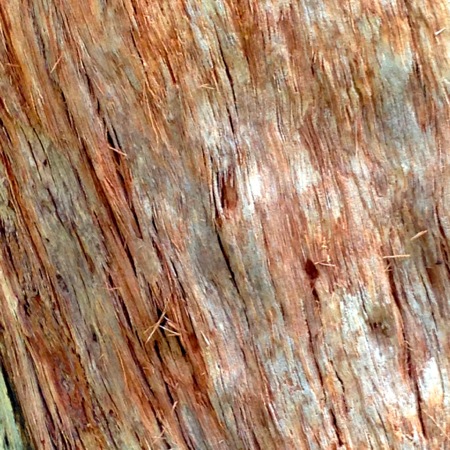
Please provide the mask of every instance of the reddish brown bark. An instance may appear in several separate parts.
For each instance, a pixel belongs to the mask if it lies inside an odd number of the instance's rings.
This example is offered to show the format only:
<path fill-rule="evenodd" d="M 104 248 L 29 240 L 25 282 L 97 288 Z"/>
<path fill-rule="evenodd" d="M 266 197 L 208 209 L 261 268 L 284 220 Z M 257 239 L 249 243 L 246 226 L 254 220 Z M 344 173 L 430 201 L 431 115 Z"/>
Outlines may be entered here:
<path fill-rule="evenodd" d="M 0 5 L 0 182 L 0 329 L 1 333 L 0 430 L 5 448 L 68 449 L 366 449 L 448 448 L 449 431 L 449 255 L 450 217 L 448 61 L 449 5 L 446 0 L 264 1 L 22 0 L 3 0 Z"/>

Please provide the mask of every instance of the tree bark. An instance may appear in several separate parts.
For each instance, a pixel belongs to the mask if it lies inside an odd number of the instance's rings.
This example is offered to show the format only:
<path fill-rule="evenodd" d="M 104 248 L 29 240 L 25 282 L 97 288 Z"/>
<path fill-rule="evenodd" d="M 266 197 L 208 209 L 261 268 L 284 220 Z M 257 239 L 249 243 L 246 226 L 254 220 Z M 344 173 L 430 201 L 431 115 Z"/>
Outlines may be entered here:
<path fill-rule="evenodd" d="M 450 254 L 449 2 L 442 0 L 323 0 L 219 0 L 215 2 L 190 0 L 3 0 L 0 4 L 0 238 L 0 356 L 0 447 L 7 449 L 449 449 L 450 384 L 449 343 Z"/>

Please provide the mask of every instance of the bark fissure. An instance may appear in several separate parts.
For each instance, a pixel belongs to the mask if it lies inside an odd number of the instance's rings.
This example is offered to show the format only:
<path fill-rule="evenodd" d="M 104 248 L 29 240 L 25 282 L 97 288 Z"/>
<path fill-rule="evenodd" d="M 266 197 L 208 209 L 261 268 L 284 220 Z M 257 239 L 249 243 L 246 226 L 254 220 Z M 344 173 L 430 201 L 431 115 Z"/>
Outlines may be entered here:
<path fill-rule="evenodd" d="M 440 242 L 440 249 L 442 253 L 442 258 L 437 261 L 436 264 L 441 266 L 443 263 L 450 277 L 450 256 L 448 250 L 448 239 L 444 229 L 444 227 L 441 221 L 439 212 L 436 210 L 436 215 L 438 223 L 438 227 L 441 239 Z"/>
<path fill-rule="evenodd" d="M 6 371 L 2 363 L 0 363 L 0 369 L 2 378 L 3 378 L 7 393 L 7 396 L 13 411 L 15 424 L 20 434 L 22 442 L 23 448 L 27 450 L 32 450 L 30 436 L 27 429 L 27 422 L 23 410 L 22 405 L 17 396 L 14 389 L 14 384 L 9 378 L 8 371 Z M 5 450 L 10 448 L 8 440 L 8 435 L 5 433 L 4 437 L 6 446 L 5 445 Z M 4 330 L 0 330 L 0 337 L 4 332 Z M 3 423 L 2 427 L 6 425 Z"/>
<path fill-rule="evenodd" d="M 402 302 L 398 292 L 394 277 L 393 270 L 388 270 L 388 278 L 392 296 L 402 317 L 402 333 L 403 349 L 405 356 L 406 373 L 409 378 L 410 385 L 414 393 L 416 400 L 416 405 L 418 413 L 418 418 L 422 432 L 425 438 L 427 437 L 425 425 L 425 420 L 422 409 L 421 401 L 420 388 L 417 381 L 417 376 L 418 376 L 416 364 L 414 361 L 413 356 L 408 338 L 407 330 L 405 327 L 405 320 L 403 317 L 404 312 Z"/>
<path fill-rule="evenodd" d="M 218 245 L 223 256 L 223 259 L 230 275 L 230 278 L 235 289 L 240 298 L 242 298 L 242 294 L 240 291 L 238 283 L 229 258 L 228 253 L 225 248 L 224 244 L 222 240 L 220 231 L 217 231 L 216 233 Z"/>
<path fill-rule="evenodd" d="M 215 29 L 218 42 L 218 48 L 220 53 L 220 57 L 224 67 L 226 76 L 228 81 L 229 87 L 231 91 L 233 100 L 233 105 L 237 115 L 237 104 L 238 106 L 236 94 L 234 88 L 234 84 L 233 79 L 229 65 L 228 65 L 226 57 L 224 53 L 223 46 L 222 41 L 221 43 L 220 33 L 217 28 Z M 230 123 L 232 120 L 230 116 L 230 118 Z"/>

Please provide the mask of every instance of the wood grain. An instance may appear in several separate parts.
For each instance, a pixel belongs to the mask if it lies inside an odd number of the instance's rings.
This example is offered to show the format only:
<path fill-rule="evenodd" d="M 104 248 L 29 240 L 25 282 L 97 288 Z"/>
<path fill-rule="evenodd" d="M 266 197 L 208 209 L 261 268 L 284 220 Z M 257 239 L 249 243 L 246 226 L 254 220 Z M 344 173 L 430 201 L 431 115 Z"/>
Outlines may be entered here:
<path fill-rule="evenodd" d="M 0 4 L 0 356 L 0 439 L 5 449 L 442 449 L 450 447 L 449 280 L 450 260 L 449 2 L 442 0 L 296 0 L 84 0 L 3 0 Z"/>

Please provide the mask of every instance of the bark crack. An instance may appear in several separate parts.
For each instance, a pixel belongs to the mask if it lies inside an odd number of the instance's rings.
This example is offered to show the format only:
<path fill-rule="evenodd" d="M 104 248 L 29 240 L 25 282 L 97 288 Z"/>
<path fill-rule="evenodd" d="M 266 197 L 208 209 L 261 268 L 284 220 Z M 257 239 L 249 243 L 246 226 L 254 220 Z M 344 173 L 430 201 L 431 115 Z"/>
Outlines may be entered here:
<path fill-rule="evenodd" d="M 409 377 L 414 395 L 415 395 L 417 408 L 417 416 L 421 429 L 422 434 L 426 439 L 427 437 L 424 418 L 422 408 L 420 390 L 417 380 L 417 373 L 410 346 L 406 329 L 404 324 L 403 309 L 402 304 L 394 278 L 393 271 L 389 269 L 388 274 L 388 279 L 392 296 L 401 316 L 402 322 L 401 326 L 402 328 L 402 336 L 404 345 L 406 373 Z"/>

